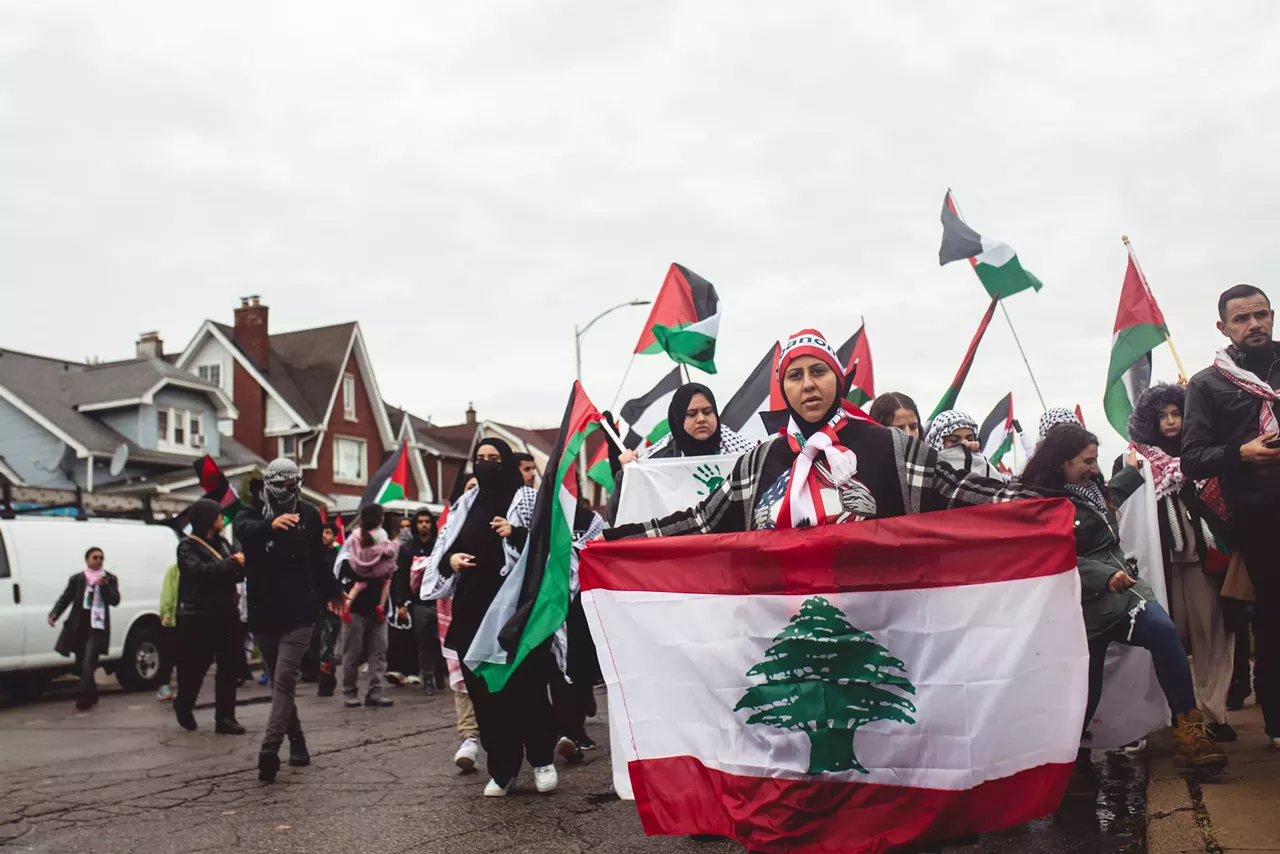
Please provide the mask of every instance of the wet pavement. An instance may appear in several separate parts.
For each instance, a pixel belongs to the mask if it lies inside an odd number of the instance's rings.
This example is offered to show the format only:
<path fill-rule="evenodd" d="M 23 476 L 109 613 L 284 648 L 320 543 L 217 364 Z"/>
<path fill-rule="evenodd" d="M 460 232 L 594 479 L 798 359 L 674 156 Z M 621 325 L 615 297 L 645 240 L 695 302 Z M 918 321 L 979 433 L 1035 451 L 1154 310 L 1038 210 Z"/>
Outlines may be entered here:
<path fill-rule="evenodd" d="M 632 804 L 618 801 L 611 793 L 605 709 L 587 727 L 601 744 L 580 767 L 561 769 L 559 790 L 548 796 L 535 794 L 526 768 L 523 787 L 504 800 L 480 798 L 483 775 L 460 776 L 450 761 L 457 744 L 451 693 L 429 697 L 412 688 L 393 689 L 394 709 L 344 709 L 339 699 L 316 699 L 314 685 L 305 685 L 300 710 L 314 759 L 311 768 L 283 769 L 276 785 L 260 785 L 252 768 L 268 706 L 256 702 L 243 705 L 238 714 L 250 732 L 245 738 L 213 735 L 211 710 L 199 712 L 200 731 L 186 734 L 175 725 L 169 706 L 148 694 L 109 694 L 89 713 L 77 713 L 66 698 L 0 709 L 0 847 L 17 851 L 161 854 L 206 851 L 317 853 L 377 850 L 379 854 L 517 852 L 569 854 L 724 854 L 743 851 L 734 843 L 697 844 L 683 839 L 645 837 Z M 1095 795 L 1068 797 L 1054 816 L 983 838 L 977 846 L 946 849 L 965 854 L 1016 852 L 1110 853 L 1142 851 L 1146 774 L 1142 763 L 1098 751 L 1093 762 L 1103 782 Z M 261 697 L 262 690 L 250 685 L 244 696 Z"/>

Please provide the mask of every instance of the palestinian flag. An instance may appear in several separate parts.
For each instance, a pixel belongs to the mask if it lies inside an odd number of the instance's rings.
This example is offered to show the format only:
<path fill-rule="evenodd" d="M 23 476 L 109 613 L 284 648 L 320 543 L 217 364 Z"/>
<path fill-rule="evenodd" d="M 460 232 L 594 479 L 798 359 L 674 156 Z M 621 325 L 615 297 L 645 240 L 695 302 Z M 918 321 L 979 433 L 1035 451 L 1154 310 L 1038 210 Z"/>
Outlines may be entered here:
<path fill-rule="evenodd" d="M 624 440 L 625 447 L 635 450 L 655 443 L 670 432 L 667 417 L 668 408 L 676 390 L 683 384 L 680 368 L 675 368 L 647 393 L 641 397 L 626 402 L 619 411 L 620 417 L 628 423 L 628 432 Z"/>
<path fill-rule="evenodd" d="M 1104 397 L 1104 409 L 1108 420 L 1121 436 L 1128 438 L 1128 417 L 1141 394 L 1149 387 L 1151 376 L 1151 352 L 1167 340 L 1167 327 L 1163 316 L 1137 263 L 1132 247 L 1126 241 L 1129 257 L 1113 333 L 1112 347 Z"/>
<path fill-rule="evenodd" d="M 407 439 L 405 439 L 390 458 L 374 473 L 361 499 L 360 506 L 362 507 L 372 504 L 382 504 L 405 498 L 408 475 Z"/>
<path fill-rule="evenodd" d="M 1071 504 L 1061 499 L 1020 501 L 929 514 L 928 521 L 907 517 L 806 529 L 593 543 L 580 554 L 583 602 L 609 691 L 615 788 L 632 792 L 645 833 L 656 835 L 714 834 L 732 837 L 749 850 L 803 854 L 930 849 L 928 842 L 997 831 L 1056 811 L 1076 760 L 1087 697 L 1088 649 L 1083 625 Z M 975 630 L 974 615 L 984 615 L 983 629 Z"/>
<path fill-rule="evenodd" d="M 654 354 L 665 351 L 675 362 L 691 365 L 711 374 L 717 373 L 714 363 L 715 346 L 720 319 L 719 298 L 712 284 L 687 268 L 672 263 L 634 351 L 638 354 Z"/>
<path fill-rule="evenodd" d="M 865 322 L 857 332 L 836 351 L 838 357 L 845 368 L 848 389 L 846 398 L 857 406 L 862 406 L 875 397 L 873 369 L 869 344 L 865 331 Z"/>
<path fill-rule="evenodd" d="M 1012 398 L 1012 391 L 995 406 L 982 423 L 979 432 L 979 437 L 982 453 L 992 465 L 999 466 L 1004 455 L 1012 450 L 1015 427 Z"/>
<path fill-rule="evenodd" d="M 999 299 L 999 295 L 993 296 L 986 312 L 983 317 L 952 383 L 929 418 L 930 422 L 945 410 L 954 409 L 960 392 L 970 370 L 978 347 L 991 321 Z"/>
<path fill-rule="evenodd" d="M 720 413 L 720 420 L 725 427 L 750 439 L 765 439 L 767 431 L 757 413 L 781 409 L 784 405 L 780 386 L 777 381 L 777 365 L 781 349 L 776 341 Z"/>
<path fill-rule="evenodd" d="M 961 220 L 951 192 L 947 190 L 941 216 L 943 235 L 939 254 L 940 266 L 959 259 L 968 259 L 984 286 L 989 296 L 1003 298 L 1027 289 L 1041 290 L 1042 284 L 1033 274 L 1023 269 L 1015 252 L 1008 245 L 985 239 Z"/>
<path fill-rule="evenodd" d="M 1081 426 L 1086 426 L 1085 423 L 1082 412 L 1081 406 L 1078 402 L 1075 407 L 1075 416 L 1077 420 Z"/>
<path fill-rule="evenodd" d="M 206 455 L 192 463 L 201 488 L 205 493 L 204 497 L 213 500 L 221 506 L 224 518 L 228 523 L 232 522 L 243 506 L 236 492 L 210 455 Z"/>
<path fill-rule="evenodd" d="M 556 475 L 542 479 L 525 547 L 517 563 L 504 580 L 464 657 L 464 663 L 487 682 L 490 691 L 500 691 L 528 653 L 548 639 L 565 621 L 568 613 L 573 539 L 571 531 L 579 497 L 576 464 L 577 458 L 589 434 L 599 429 L 602 418 L 579 384 L 575 381 L 554 449 L 549 457 L 545 471 Z"/>
<path fill-rule="evenodd" d="M 608 441 L 603 441 L 597 448 L 587 463 L 587 476 L 593 481 L 611 493 L 616 486 L 609 458 L 609 448 Z"/>

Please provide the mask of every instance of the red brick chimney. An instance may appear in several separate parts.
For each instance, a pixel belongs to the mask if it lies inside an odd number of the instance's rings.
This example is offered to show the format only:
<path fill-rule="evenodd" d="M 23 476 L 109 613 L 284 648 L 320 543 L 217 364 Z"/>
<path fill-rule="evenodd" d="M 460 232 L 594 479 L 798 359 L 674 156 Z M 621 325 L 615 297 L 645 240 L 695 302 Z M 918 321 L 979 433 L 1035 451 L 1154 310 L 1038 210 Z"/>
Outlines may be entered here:
<path fill-rule="evenodd" d="M 241 306 L 234 311 L 234 338 L 236 343 L 245 354 L 262 370 L 268 369 L 269 361 L 269 346 L 268 307 L 261 304 L 258 295 L 241 298 Z"/>
<path fill-rule="evenodd" d="M 469 403 L 468 408 L 466 411 L 466 424 L 470 426 L 475 426 L 477 423 L 477 414 L 473 403 Z"/>

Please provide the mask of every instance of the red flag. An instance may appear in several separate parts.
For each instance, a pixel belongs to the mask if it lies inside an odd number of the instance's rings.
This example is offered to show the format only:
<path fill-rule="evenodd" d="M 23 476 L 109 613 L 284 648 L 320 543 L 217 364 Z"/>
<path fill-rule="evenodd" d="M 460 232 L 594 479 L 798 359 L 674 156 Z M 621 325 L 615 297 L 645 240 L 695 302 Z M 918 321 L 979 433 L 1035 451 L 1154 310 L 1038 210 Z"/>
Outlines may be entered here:
<path fill-rule="evenodd" d="M 1086 425 L 1083 417 L 1082 410 L 1080 404 L 1076 404 L 1075 411 L 1075 417 L 1082 427 Z"/>

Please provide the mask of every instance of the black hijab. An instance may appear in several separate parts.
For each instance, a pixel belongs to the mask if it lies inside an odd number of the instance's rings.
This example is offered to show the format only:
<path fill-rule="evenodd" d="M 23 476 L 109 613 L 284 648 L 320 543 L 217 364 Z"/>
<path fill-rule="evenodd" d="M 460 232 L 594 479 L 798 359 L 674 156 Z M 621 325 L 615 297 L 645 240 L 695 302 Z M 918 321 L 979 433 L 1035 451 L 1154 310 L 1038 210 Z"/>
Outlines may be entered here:
<path fill-rule="evenodd" d="M 674 394 L 668 410 L 668 424 L 673 443 L 683 456 L 706 456 L 719 454 L 721 443 L 721 425 L 718 407 L 713 393 L 705 385 L 690 382 L 678 388 Z M 694 396 L 700 394 L 705 396 L 715 412 L 717 424 L 713 433 L 704 440 L 697 439 L 685 431 L 684 426 L 687 411 Z"/>
<path fill-rule="evenodd" d="M 478 495 L 476 500 L 495 515 L 505 516 L 517 491 L 524 483 L 518 464 L 514 458 L 514 453 L 509 444 L 499 438 L 485 438 L 478 443 L 476 450 L 485 445 L 491 446 L 499 452 L 501 460 L 496 466 L 484 461 L 473 459 L 473 475 L 477 480 Z"/>

